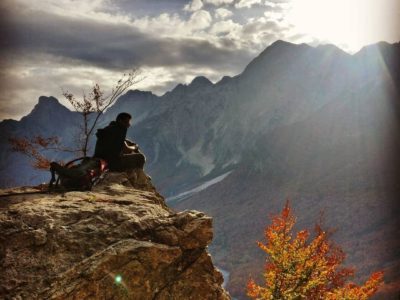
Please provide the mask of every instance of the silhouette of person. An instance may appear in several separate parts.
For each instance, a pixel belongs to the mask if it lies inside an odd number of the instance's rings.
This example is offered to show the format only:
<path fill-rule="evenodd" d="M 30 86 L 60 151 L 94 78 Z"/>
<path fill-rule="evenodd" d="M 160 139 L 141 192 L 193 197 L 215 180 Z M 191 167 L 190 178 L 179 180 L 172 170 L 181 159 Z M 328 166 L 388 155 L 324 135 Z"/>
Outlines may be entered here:
<path fill-rule="evenodd" d="M 96 134 L 97 138 L 95 149 L 94 157 L 104 159 L 108 164 L 109 171 L 129 171 L 135 169 L 143 169 L 146 159 L 139 149 L 138 145 L 126 139 L 127 131 L 131 124 L 132 116 L 128 113 L 124 112 L 117 115 L 116 121 L 112 121 L 107 127 L 98 130 Z"/>

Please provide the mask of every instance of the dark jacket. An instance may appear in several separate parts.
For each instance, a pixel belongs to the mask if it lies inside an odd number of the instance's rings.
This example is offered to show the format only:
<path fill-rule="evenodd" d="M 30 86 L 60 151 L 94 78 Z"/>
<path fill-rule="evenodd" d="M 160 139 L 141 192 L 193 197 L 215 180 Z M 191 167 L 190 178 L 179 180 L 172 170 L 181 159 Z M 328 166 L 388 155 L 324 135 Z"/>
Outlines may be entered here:
<path fill-rule="evenodd" d="M 98 129 L 97 134 L 96 132 L 97 140 L 95 150 L 94 157 L 103 159 L 107 161 L 111 165 L 112 165 L 119 161 L 123 149 L 125 138 L 126 138 L 127 128 L 120 126 L 116 121 L 112 121 L 108 126 L 102 129 Z"/>

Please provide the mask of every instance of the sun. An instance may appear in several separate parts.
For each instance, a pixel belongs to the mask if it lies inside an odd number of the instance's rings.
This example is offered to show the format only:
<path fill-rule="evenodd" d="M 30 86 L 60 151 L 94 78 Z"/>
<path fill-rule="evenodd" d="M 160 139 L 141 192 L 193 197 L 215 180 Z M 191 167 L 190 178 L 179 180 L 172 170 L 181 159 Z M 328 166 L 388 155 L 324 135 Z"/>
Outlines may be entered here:
<path fill-rule="evenodd" d="M 385 39 L 394 29 L 389 20 L 398 18 L 396 9 L 398 8 L 397 0 L 292 0 L 288 13 L 288 21 L 293 25 L 295 30 L 310 37 L 323 42 L 333 43 L 351 52 L 357 51 L 364 45 L 377 42 Z"/>

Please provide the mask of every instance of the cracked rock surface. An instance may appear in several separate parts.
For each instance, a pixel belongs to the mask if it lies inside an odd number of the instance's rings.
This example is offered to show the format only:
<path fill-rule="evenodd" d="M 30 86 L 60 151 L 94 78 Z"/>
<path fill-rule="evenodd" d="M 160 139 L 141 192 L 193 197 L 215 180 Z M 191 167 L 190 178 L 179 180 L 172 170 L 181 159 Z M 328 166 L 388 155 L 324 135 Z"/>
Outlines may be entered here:
<path fill-rule="evenodd" d="M 67 192 L 63 194 L 25 194 L 4 197 L 0 198 L 0 299 L 184 299 L 231 299 L 226 291 L 221 287 L 223 280 L 221 273 L 213 266 L 207 247 L 213 235 L 211 218 L 197 211 L 185 211 L 176 213 L 166 206 L 163 198 L 152 188 L 137 189 L 123 174 L 111 174 L 90 192 Z M 17 188 L 2 193 L 18 193 L 33 190 Z"/>

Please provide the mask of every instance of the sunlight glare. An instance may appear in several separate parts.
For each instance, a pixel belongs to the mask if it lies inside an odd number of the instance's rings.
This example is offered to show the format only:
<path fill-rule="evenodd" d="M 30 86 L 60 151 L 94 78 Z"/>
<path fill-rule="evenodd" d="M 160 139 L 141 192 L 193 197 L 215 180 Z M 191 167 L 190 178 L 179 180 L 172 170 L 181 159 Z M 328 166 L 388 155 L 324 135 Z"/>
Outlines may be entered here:
<path fill-rule="evenodd" d="M 352 52 L 359 50 L 364 45 L 382 40 L 382 27 L 385 26 L 385 18 L 391 14 L 389 4 L 393 4 L 395 0 L 293 0 L 288 16 L 290 21 L 295 27 L 300 32 L 323 42 L 334 43 Z"/>

